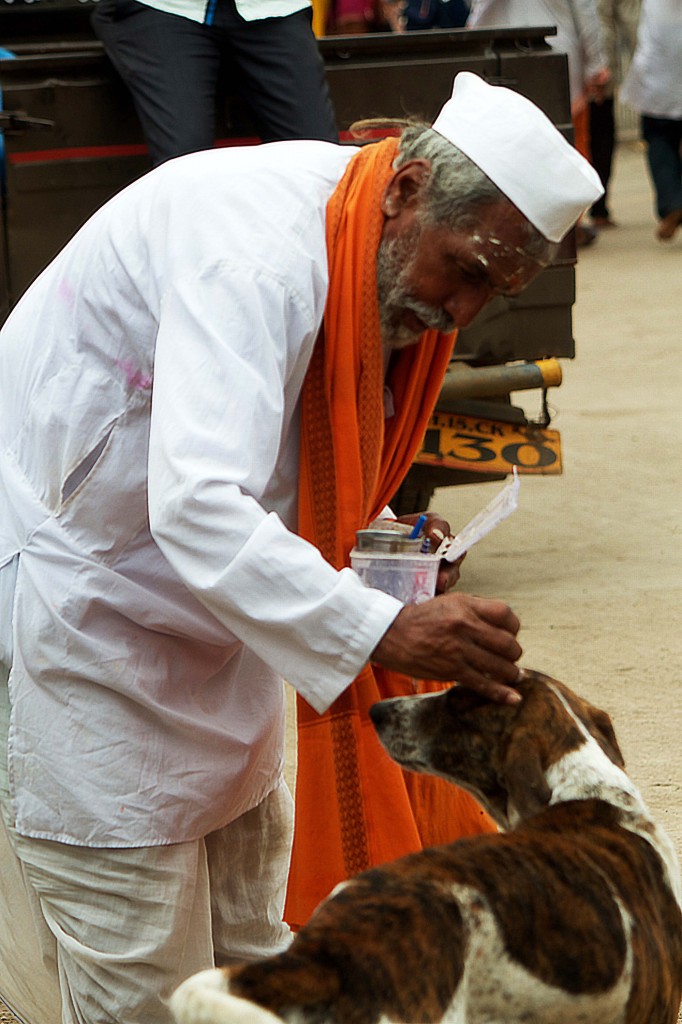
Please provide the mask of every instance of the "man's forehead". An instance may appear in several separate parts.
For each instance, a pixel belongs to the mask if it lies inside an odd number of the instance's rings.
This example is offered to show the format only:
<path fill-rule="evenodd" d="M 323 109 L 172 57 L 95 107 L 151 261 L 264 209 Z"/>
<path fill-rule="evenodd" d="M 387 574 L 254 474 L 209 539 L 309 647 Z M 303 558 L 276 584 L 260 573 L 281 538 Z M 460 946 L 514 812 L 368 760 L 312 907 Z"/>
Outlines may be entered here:
<path fill-rule="evenodd" d="M 484 271 L 496 290 L 504 294 L 513 294 L 519 292 L 543 269 L 551 262 L 549 252 L 542 259 L 536 255 L 530 255 L 520 240 L 516 240 L 507 233 L 491 231 L 487 232 L 475 228 L 467 235 L 467 257 Z"/>

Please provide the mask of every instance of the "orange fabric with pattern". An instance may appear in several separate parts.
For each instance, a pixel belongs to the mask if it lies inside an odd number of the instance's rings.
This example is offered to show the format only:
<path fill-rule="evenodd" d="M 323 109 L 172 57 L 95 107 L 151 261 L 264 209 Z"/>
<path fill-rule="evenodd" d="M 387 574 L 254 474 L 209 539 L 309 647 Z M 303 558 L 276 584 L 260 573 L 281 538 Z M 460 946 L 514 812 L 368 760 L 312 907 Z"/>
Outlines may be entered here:
<path fill-rule="evenodd" d="M 392 359 L 388 382 L 394 396 L 395 414 L 384 422 L 384 374 L 376 279 L 376 257 L 384 222 L 379 202 L 391 175 L 398 140 L 390 139 L 363 148 L 350 162 L 327 207 L 327 246 L 329 266 L 329 291 L 324 320 L 303 389 L 298 533 L 315 544 L 337 569 L 347 565 L 357 529 L 367 525 L 392 498 L 406 474 L 424 436 L 452 350 L 454 336 L 427 330 L 417 344 L 401 350 Z M 341 880 L 372 866 L 430 845 L 496 829 L 493 822 L 469 795 L 439 779 L 406 774 L 383 752 L 367 714 L 370 706 L 379 699 L 413 692 L 412 680 L 368 665 L 325 714 L 319 715 L 298 697 L 298 762 L 295 837 L 285 917 L 294 928 L 302 926 L 320 900 Z M 443 684 L 420 684 L 420 688 L 440 688 Z"/>

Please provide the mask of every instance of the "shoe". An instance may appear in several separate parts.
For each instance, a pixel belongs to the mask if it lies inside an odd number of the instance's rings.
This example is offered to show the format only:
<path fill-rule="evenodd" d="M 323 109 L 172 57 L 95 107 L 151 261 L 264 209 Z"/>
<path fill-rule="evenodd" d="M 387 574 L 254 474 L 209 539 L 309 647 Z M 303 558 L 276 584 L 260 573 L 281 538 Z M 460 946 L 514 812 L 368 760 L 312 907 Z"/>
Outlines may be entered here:
<path fill-rule="evenodd" d="M 682 222 L 682 208 L 673 211 L 665 216 L 660 222 L 656 232 L 656 235 L 659 240 L 671 240 Z"/>
<path fill-rule="evenodd" d="M 608 216 L 594 216 L 591 218 L 593 227 L 600 229 L 608 229 L 617 227 L 617 223 L 614 221 Z"/>
<path fill-rule="evenodd" d="M 587 247 L 593 244 L 597 236 L 596 229 L 580 224 L 575 227 L 575 241 L 576 247 L 580 248 Z"/>

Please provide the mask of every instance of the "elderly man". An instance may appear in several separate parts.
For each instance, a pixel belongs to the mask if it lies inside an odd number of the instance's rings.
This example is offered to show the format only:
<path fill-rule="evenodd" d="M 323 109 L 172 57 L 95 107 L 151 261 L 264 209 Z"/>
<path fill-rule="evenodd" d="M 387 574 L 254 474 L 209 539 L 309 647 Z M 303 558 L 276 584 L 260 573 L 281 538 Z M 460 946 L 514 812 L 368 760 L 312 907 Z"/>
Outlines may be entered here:
<path fill-rule="evenodd" d="M 258 956 L 288 943 L 281 905 L 290 849 L 290 801 L 282 782 L 283 675 L 305 700 L 313 717 L 366 683 L 373 666 L 419 678 L 457 681 L 497 700 L 515 700 L 518 620 L 504 602 L 448 593 L 413 608 L 363 585 L 346 564 L 355 531 L 383 509 L 418 446 L 450 354 L 452 328 L 468 324 L 489 298 L 522 290 L 551 259 L 557 242 L 600 191 L 597 176 L 536 108 L 516 94 L 461 73 L 437 123 L 359 150 L 310 141 L 196 154 L 170 162 L 130 186 L 94 215 L 24 296 L 0 335 L 0 610 L 0 660 L 9 674 L 2 754 L 4 915 L 13 914 L 14 942 L 2 942 L 2 984 L 29 1020 L 63 1022 L 166 1022 L 165 998 L 181 979 L 219 959 Z M 21 929 L 32 929 L 33 948 L 16 953 Z"/>

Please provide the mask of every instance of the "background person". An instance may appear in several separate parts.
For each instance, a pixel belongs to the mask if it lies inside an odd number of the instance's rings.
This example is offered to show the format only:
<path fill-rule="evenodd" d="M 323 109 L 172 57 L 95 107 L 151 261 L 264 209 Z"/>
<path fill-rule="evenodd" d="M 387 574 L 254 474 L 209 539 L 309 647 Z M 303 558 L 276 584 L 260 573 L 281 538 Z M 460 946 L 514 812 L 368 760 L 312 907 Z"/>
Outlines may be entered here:
<path fill-rule="evenodd" d="M 615 95 L 623 76 L 624 67 L 631 58 L 635 46 L 640 0 L 596 0 L 603 42 L 610 78 L 604 89 L 589 99 L 589 141 L 591 162 L 599 174 L 604 190 L 604 195 L 600 197 L 590 210 L 591 223 L 598 229 L 609 228 L 616 226 L 608 206 L 608 190 L 611 177 L 616 140 Z"/>
<path fill-rule="evenodd" d="M 165 998 L 182 978 L 213 963 L 261 956 L 288 944 L 282 909 L 291 841 L 291 801 L 283 782 L 284 676 L 310 705 L 303 751 L 333 752 L 332 776 L 362 780 L 362 789 L 336 790 L 361 804 L 353 840 L 369 859 L 420 846 L 420 812 L 391 768 L 366 763 L 365 704 L 386 685 L 401 690 L 414 678 L 460 682 L 498 700 L 516 700 L 519 620 L 504 602 L 448 593 L 414 607 L 363 586 L 347 565 L 355 530 L 371 521 L 398 487 L 422 439 L 452 348 L 452 327 L 467 324 L 494 295 L 520 292 L 552 258 L 558 242 L 600 191 L 596 175 L 532 103 L 463 72 L 432 130 L 424 126 L 359 150 L 314 141 L 208 151 L 166 163 L 122 191 L 91 218 L 19 301 L 0 334 L 0 618 L 4 697 L 0 908 L 3 997 L 37 1024 L 88 1022 L 167 1022 Z M 291 906 L 300 914 L 329 879 L 323 858 L 305 875 L 311 806 L 319 859 L 330 851 L 343 872 L 346 861 L 334 827 L 347 810 L 327 801 L 318 762 L 302 771 L 319 802 L 304 797 Z"/>
<path fill-rule="evenodd" d="M 682 5 L 674 0 L 644 0 L 639 21 L 636 49 L 621 94 L 622 100 L 641 113 L 641 132 L 647 147 L 647 160 L 655 197 L 656 214 L 659 220 L 656 235 L 661 241 L 671 241 L 682 221 Z"/>
<path fill-rule="evenodd" d="M 102 41 L 108 56 L 130 90 L 154 166 L 172 157 L 213 147 L 215 135 L 216 105 L 227 80 L 253 118 L 257 131 L 264 142 L 293 139 L 337 140 L 335 117 L 326 81 L 324 64 L 311 28 L 310 0 L 143 0 L 98 0 L 91 18 L 94 30 Z"/>
<path fill-rule="evenodd" d="M 474 28 L 507 26 L 511 27 L 553 25 L 557 28 L 557 36 L 549 38 L 549 44 L 554 48 L 567 54 L 572 122 L 574 131 L 574 145 L 586 159 L 591 160 L 589 133 L 588 101 L 592 98 L 601 98 L 609 80 L 609 72 L 602 41 L 600 24 L 595 0 L 473 0 L 467 26 Z M 581 246 L 590 245 L 597 237 L 592 228 L 581 223 L 576 227 L 576 245 Z"/>

